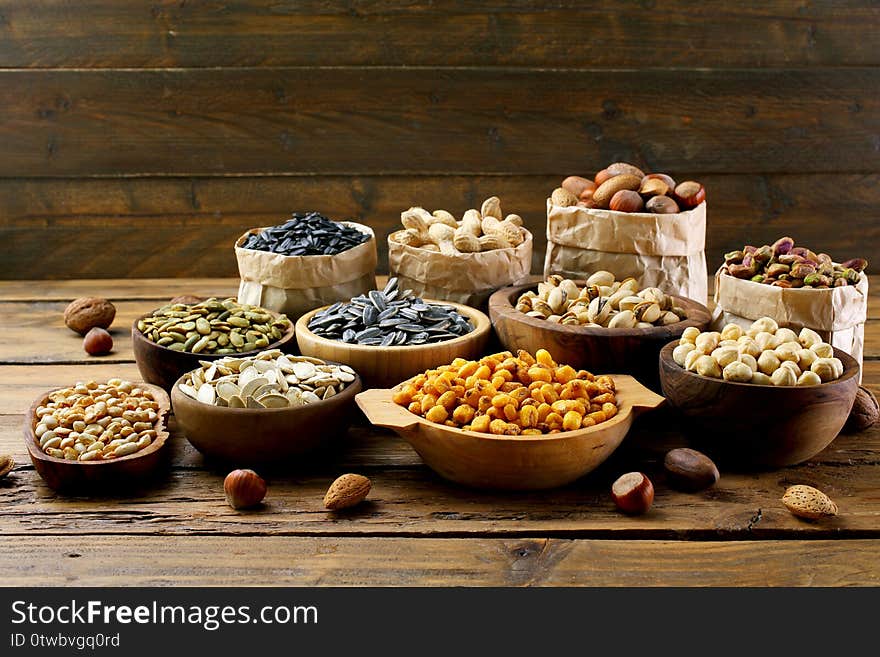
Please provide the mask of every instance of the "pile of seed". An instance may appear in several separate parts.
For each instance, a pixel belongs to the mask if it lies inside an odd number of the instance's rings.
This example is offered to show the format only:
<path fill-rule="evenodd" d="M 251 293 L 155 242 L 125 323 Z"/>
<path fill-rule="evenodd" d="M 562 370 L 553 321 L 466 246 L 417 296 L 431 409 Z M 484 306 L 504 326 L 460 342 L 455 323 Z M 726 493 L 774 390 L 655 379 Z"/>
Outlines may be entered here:
<path fill-rule="evenodd" d="M 316 358 L 285 355 L 279 350 L 269 350 L 248 358 L 227 357 L 213 362 L 201 361 L 202 368 L 189 373 L 179 387 L 182 392 L 203 403 L 232 408 L 274 408 L 297 407 L 329 398 L 339 393 L 356 378 L 353 369 L 347 366 L 331 364 Z"/>
<path fill-rule="evenodd" d="M 241 246 L 244 248 L 291 256 L 334 255 L 352 248 L 368 240 L 369 235 L 353 227 L 331 220 L 317 212 L 294 213 L 291 219 L 284 223 L 266 229 L 259 233 L 249 235 Z"/>
<path fill-rule="evenodd" d="M 474 328 L 468 318 L 462 315 L 452 306 L 428 303 L 412 295 L 411 290 L 399 291 L 397 278 L 391 278 L 383 290 L 374 290 L 365 295 L 352 298 L 349 302 L 337 302 L 321 312 L 315 314 L 308 324 L 310 330 L 321 337 L 353 344 L 376 346 L 394 346 L 417 345 L 447 341 L 471 332 Z"/>
<path fill-rule="evenodd" d="M 33 418 L 35 434 L 42 450 L 50 456 L 67 460 L 90 461 L 108 460 L 133 454 L 149 446 L 157 436 L 156 427 L 159 421 L 159 405 L 150 392 L 132 383 L 118 379 L 110 379 L 106 383 L 80 382 L 71 387 L 58 390 L 50 394 L 46 404 L 38 407 Z"/>
<path fill-rule="evenodd" d="M 254 351 L 268 347 L 271 343 L 280 339 L 291 326 L 290 320 L 284 315 L 273 316 L 269 311 L 257 306 L 237 303 L 232 297 L 222 300 L 211 298 L 195 304 L 176 303 L 163 306 L 138 322 L 138 329 L 148 339 L 160 345 L 176 351 L 211 354 L 233 354 Z"/>

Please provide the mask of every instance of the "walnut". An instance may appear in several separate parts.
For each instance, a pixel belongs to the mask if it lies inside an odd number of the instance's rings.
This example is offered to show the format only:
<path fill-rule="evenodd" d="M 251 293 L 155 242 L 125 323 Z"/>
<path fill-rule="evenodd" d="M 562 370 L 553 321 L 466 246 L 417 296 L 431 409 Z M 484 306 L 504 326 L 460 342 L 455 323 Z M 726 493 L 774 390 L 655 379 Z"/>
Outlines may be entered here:
<path fill-rule="evenodd" d="M 857 432 L 862 431 L 872 426 L 877 420 L 880 415 L 880 406 L 877 399 L 871 391 L 864 387 L 860 386 L 848 419 L 844 429 L 849 432 Z"/>
<path fill-rule="evenodd" d="M 74 299 L 64 311 L 64 320 L 67 327 L 81 335 L 85 335 L 93 327 L 108 328 L 115 318 L 116 310 L 112 303 L 105 299 L 89 297 Z"/>

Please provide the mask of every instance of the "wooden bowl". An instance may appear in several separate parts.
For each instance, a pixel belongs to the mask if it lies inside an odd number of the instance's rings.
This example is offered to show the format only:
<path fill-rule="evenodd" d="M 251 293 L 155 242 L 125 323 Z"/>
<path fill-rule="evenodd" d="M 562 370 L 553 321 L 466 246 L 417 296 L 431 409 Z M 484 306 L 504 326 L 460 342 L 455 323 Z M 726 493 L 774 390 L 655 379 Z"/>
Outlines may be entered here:
<path fill-rule="evenodd" d="M 190 443 L 204 455 L 238 464 L 254 464 L 285 460 L 316 449 L 346 431 L 355 413 L 353 398 L 362 388 L 361 378 L 357 374 L 355 380 L 347 385 L 344 390 L 331 398 L 300 407 L 259 409 L 220 407 L 206 404 L 191 398 L 178 388 L 185 376 L 180 377 L 171 390 L 171 400 L 176 420 Z"/>
<path fill-rule="evenodd" d="M 293 346 L 294 330 L 293 322 L 281 338 L 260 350 L 230 354 L 206 354 L 175 351 L 159 345 L 146 338 L 138 328 L 138 322 L 152 313 L 148 313 L 136 319 L 132 326 L 132 342 L 134 355 L 140 374 L 146 382 L 160 386 L 168 391 L 183 374 L 199 367 L 199 361 L 212 361 L 228 356 L 250 356 L 265 350 L 279 349 L 288 353 Z M 267 311 L 274 317 L 279 317 L 278 313 Z"/>
<path fill-rule="evenodd" d="M 491 324 L 487 316 L 474 308 L 451 302 L 425 299 L 425 302 L 452 306 L 461 314 L 467 317 L 475 327 L 470 333 L 444 342 L 420 345 L 390 347 L 355 345 L 321 337 L 308 329 L 308 324 L 314 315 L 325 308 L 320 308 L 303 315 L 296 323 L 295 331 L 300 352 L 304 355 L 347 364 L 358 372 L 363 379 L 366 387 L 387 387 L 392 386 L 428 369 L 451 362 L 457 357 L 475 359 L 482 356 L 490 335 Z"/>
<path fill-rule="evenodd" d="M 660 354 L 660 372 L 662 387 L 670 406 L 682 414 L 689 438 L 713 457 L 736 465 L 773 468 L 793 465 L 808 460 L 829 445 L 841 430 L 848 417 L 858 390 L 859 365 L 852 357 L 837 349 L 833 353 L 844 365 L 844 375 L 835 381 L 813 386 L 778 386 L 731 382 L 702 376 L 686 370 L 674 361 L 671 355 L 678 341 L 665 345 Z"/>
<path fill-rule="evenodd" d="M 503 288 L 495 292 L 489 299 L 489 311 L 492 323 L 503 346 L 515 353 L 518 348 L 534 353 L 540 348 L 548 350 L 556 361 L 596 373 L 617 372 L 631 374 L 656 391 L 660 389 L 657 368 L 657 357 L 663 346 L 671 340 L 678 339 L 686 328 L 694 326 L 702 330 L 707 328 L 711 318 L 708 309 L 698 302 L 674 295 L 675 303 L 685 309 L 688 318 L 675 324 L 648 328 L 616 329 L 563 325 L 531 317 L 517 310 L 514 305 L 521 294 L 536 287 L 543 277 L 534 277 L 532 282 Z"/>
<path fill-rule="evenodd" d="M 92 490 L 105 492 L 143 480 L 156 470 L 162 456 L 162 450 L 169 436 L 166 423 L 170 402 L 168 395 L 162 388 L 147 383 L 132 382 L 137 386 L 149 391 L 159 406 L 159 420 L 155 428 L 157 436 L 149 446 L 130 455 L 105 461 L 73 461 L 53 457 L 42 451 L 34 431 L 33 421 L 38 407 L 47 403 L 49 395 L 58 389 L 47 391 L 30 406 L 24 428 L 25 442 L 32 462 L 36 470 L 50 488 L 61 490 Z"/>
<path fill-rule="evenodd" d="M 393 429 L 416 450 L 427 465 L 443 477 L 455 482 L 477 488 L 516 490 L 533 490 L 553 488 L 570 483 L 596 468 L 618 447 L 629 430 L 636 415 L 642 411 L 659 406 L 664 400 L 628 375 L 612 375 L 616 387 L 619 413 L 610 420 L 586 429 L 541 436 L 500 436 L 463 430 L 430 422 L 392 401 L 393 389 L 372 389 L 359 394 L 356 398 L 358 404 L 373 424 Z"/>

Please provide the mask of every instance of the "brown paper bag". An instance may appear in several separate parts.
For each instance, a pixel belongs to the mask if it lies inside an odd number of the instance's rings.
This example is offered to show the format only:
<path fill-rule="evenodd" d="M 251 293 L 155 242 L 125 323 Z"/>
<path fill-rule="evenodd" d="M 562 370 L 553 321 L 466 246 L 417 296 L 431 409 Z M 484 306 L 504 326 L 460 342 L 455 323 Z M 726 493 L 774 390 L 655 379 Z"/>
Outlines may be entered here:
<path fill-rule="evenodd" d="M 713 315 L 713 325 L 718 331 L 725 323 L 736 323 L 746 328 L 754 320 L 764 316 L 771 317 L 781 325 L 790 326 L 795 329 L 806 327 L 814 330 L 827 342 L 853 356 L 862 365 L 863 359 L 864 325 L 867 318 L 868 278 L 863 272 L 857 285 L 825 289 L 787 289 L 750 281 L 723 274 L 720 269 L 716 272 L 714 298 L 716 305 Z"/>
<path fill-rule="evenodd" d="M 335 255 L 289 256 L 240 247 L 248 234 L 259 232 L 264 228 L 251 229 L 236 241 L 235 250 L 241 280 L 238 295 L 238 302 L 260 306 L 273 311 L 287 314 L 293 321 L 310 310 L 339 301 L 345 301 L 376 288 L 375 271 L 377 263 L 377 250 L 375 236 L 370 227 L 352 222 L 341 222 L 370 235 L 370 240 Z"/>
<path fill-rule="evenodd" d="M 456 302 L 479 308 L 486 305 L 492 292 L 502 287 L 517 283 L 529 276 L 531 265 L 533 236 L 523 228 L 525 240 L 517 247 L 497 249 L 475 253 L 463 253 L 448 255 L 402 244 L 393 239 L 393 234 L 388 238 L 390 274 L 399 278 L 401 289 L 411 289 L 415 294 L 426 298 Z"/>
<path fill-rule="evenodd" d="M 626 213 L 579 207 L 558 207 L 547 199 L 547 248 L 543 276 L 557 273 L 572 278 L 585 278 L 597 270 L 609 270 L 619 279 L 634 277 L 642 287 L 652 286 L 705 304 L 708 300 L 708 274 L 705 257 L 706 204 L 702 203 L 697 208 L 676 214 Z"/>

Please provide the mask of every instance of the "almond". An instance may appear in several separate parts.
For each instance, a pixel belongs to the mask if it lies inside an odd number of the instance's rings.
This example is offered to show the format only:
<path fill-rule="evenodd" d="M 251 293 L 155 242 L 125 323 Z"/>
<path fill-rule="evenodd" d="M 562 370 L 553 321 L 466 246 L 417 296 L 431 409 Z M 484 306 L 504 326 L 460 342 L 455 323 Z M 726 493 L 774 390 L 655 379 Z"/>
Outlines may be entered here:
<path fill-rule="evenodd" d="M 781 499 L 783 503 L 791 513 L 799 517 L 811 519 L 816 519 L 838 515 L 838 507 L 826 494 L 813 487 L 805 485 L 795 485 L 788 488 Z"/>
<path fill-rule="evenodd" d="M 327 509 L 334 510 L 342 509 L 354 506 L 363 501 L 369 493 L 371 488 L 371 482 L 367 477 L 356 474 L 348 473 L 337 478 L 331 485 L 324 497 L 324 505 Z"/>
<path fill-rule="evenodd" d="M 610 178 L 600 185 L 594 192 L 592 198 L 597 207 L 608 208 L 611 199 L 618 191 L 625 190 L 636 191 L 640 188 L 641 182 L 641 177 L 623 173 Z"/>

